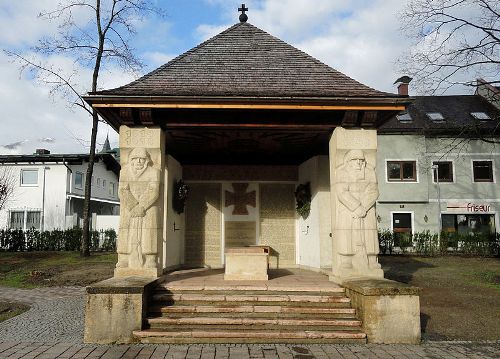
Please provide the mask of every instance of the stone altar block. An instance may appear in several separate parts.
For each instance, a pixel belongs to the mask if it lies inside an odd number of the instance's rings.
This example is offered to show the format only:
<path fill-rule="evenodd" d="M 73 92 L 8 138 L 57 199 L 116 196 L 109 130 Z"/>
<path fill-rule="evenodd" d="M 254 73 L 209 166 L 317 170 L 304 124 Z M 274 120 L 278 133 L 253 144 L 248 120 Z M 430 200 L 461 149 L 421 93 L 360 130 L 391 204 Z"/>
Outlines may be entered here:
<path fill-rule="evenodd" d="M 268 280 L 269 252 L 269 247 L 265 246 L 252 246 L 248 247 L 235 247 L 226 249 L 225 258 L 225 271 L 224 280 Z"/>

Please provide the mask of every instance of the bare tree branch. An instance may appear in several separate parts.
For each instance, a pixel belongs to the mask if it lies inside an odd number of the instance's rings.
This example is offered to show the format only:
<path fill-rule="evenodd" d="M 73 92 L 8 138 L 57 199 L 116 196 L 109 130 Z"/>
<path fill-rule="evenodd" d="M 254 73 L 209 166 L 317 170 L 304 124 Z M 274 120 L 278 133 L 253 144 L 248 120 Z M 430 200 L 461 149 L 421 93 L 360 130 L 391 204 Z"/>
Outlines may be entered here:
<path fill-rule="evenodd" d="M 410 0 L 400 17 L 402 30 L 413 43 L 412 49 L 399 60 L 399 68 L 406 74 L 413 77 L 416 90 L 423 94 L 440 94 L 455 85 L 466 84 L 474 87 L 476 77 L 481 77 L 492 83 L 497 83 L 500 72 L 500 2 L 496 0 Z"/>
<path fill-rule="evenodd" d="M 0 210 L 2 210 L 10 200 L 12 200 L 15 191 L 16 185 L 16 179 L 13 172 L 13 168 L 9 166 L 4 165 L 0 165 Z"/>
<path fill-rule="evenodd" d="M 99 76 L 102 69 L 115 64 L 127 71 L 138 75 L 143 68 L 143 63 L 134 55 L 133 50 L 130 46 L 130 39 L 135 33 L 135 21 L 151 13 L 163 16 L 164 12 L 152 5 L 153 0 L 66 0 L 53 10 L 40 13 L 38 17 L 51 21 L 58 21 L 58 31 L 54 36 L 40 39 L 39 44 L 32 49 L 35 53 L 46 56 L 55 55 L 61 55 L 73 59 L 80 68 L 93 70 L 89 88 L 85 91 L 77 86 L 73 80 L 78 75 L 77 70 L 66 76 L 52 65 L 31 59 L 27 56 L 13 51 L 6 51 L 7 54 L 20 62 L 21 71 L 28 70 L 42 83 L 48 86 L 51 94 L 57 93 L 66 98 L 71 105 L 75 105 L 86 111 L 92 117 L 92 130 L 90 142 L 89 159 L 86 175 L 88 180 L 92 177 L 95 155 L 97 131 L 100 120 L 96 111 L 85 103 L 82 98 L 82 92 L 97 92 Z M 85 181 L 85 191 L 82 248 L 82 255 L 89 256 L 89 229 L 91 181 Z"/>

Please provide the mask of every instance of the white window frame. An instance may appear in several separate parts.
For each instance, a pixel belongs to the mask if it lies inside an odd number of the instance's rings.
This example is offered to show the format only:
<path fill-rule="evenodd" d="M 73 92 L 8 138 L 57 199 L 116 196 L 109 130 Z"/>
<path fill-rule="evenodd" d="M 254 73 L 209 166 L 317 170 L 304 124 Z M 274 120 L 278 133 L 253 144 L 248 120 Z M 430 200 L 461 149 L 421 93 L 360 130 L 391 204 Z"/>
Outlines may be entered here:
<path fill-rule="evenodd" d="M 23 187 L 38 187 L 39 179 L 39 170 L 37 167 L 36 169 L 32 168 L 25 168 L 20 170 L 20 186 Z M 34 184 L 27 184 L 23 183 L 23 172 L 28 172 L 28 171 L 37 173 L 37 182 Z"/>
<path fill-rule="evenodd" d="M 420 182 L 419 169 L 419 163 L 418 159 L 385 159 L 385 182 L 391 184 L 417 184 Z M 415 162 L 415 170 L 416 180 L 414 181 L 389 181 L 388 176 L 388 162 Z"/>
<path fill-rule="evenodd" d="M 391 228 L 391 232 L 394 232 L 393 214 L 408 214 L 408 212 L 411 216 L 411 226 L 412 226 L 411 230 L 412 236 L 413 236 L 415 232 L 414 215 L 414 211 L 409 211 L 409 210 L 407 211 L 392 211 L 390 212 Z"/>
<path fill-rule="evenodd" d="M 485 159 L 473 158 L 475 159 L 471 159 L 471 181 L 472 183 L 481 184 L 487 184 L 496 183 L 495 159 Z M 493 181 L 489 182 L 490 181 L 475 181 L 474 178 L 474 162 L 491 162 L 492 164 L 492 176 Z"/>
<path fill-rule="evenodd" d="M 432 167 L 434 164 L 434 162 L 451 162 L 452 166 L 453 176 L 453 181 L 449 182 L 448 181 L 444 182 L 439 181 L 439 184 L 451 184 L 456 183 L 456 177 L 457 179 L 456 173 L 455 162 L 453 159 L 447 160 L 438 159 L 434 160 L 431 159 L 431 178 L 432 183 L 436 184 L 438 182 L 434 180 L 434 168 L 432 168 Z"/>
<path fill-rule="evenodd" d="M 75 188 L 79 189 L 83 189 L 84 185 L 84 174 L 81 172 L 77 172 L 79 171 L 75 172 L 74 181 Z M 78 175 L 81 175 L 82 177 L 81 185 L 78 185 L 76 180 Z"/>

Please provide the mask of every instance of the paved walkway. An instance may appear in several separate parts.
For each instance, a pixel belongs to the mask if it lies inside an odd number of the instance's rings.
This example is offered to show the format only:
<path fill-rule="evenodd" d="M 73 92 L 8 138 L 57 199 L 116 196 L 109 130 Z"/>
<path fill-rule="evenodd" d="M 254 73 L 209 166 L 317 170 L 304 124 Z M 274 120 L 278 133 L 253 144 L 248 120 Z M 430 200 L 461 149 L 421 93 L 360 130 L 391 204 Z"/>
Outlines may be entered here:
<path fill-rule="evenodd" d="M 243 359 L 248 358 L 271 359 L 296 359 L 359 358 L 434 358 L 475 358 L 479 359 L 498 358 L 500 354 L 500 345 L 491 343 L 439 342 L 426 343 L 421 345 L 301 345 L 167 345 L 91 345 L 60 343 L 54 344 L 42 343 L 0 342 L 0 358 L 37 358 L 41 359 L 64 358 L 143 358 L 158 359 L 162 358 L 197 359 Z"/>
<path fill-rule="evenodd" d="M 152 358 L 182 358 L 191 359 L 228 358 L 232 359 L 247 358 L 311 359 L 342 358 L 484 358 L 500 358 L 500 342 L 427 342 L 420 345 L 298 345 L 170 345 L 83 345 L 83 327 L 84 289 L 79 287 L 59 288 L 40 288 L 29 290 L 0 287 L 0 300 L 15 300 L 32 305 L 30 310 L 0 324 L 0 358 Z"/>

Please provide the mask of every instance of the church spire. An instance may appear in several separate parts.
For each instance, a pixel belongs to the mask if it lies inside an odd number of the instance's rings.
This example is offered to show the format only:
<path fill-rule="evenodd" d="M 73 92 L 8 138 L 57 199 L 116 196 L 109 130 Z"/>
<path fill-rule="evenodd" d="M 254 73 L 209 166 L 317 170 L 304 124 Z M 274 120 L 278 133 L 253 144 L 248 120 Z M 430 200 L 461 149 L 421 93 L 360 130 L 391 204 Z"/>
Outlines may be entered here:
<path fill-rule="evenodd" d="M 107 134 L 105 141 L 101 150 L 100 153 L 106 153 L 111 151 L 111 149 L 109 139 L 109 134 Z"/>

